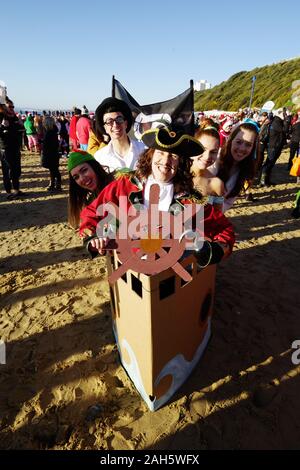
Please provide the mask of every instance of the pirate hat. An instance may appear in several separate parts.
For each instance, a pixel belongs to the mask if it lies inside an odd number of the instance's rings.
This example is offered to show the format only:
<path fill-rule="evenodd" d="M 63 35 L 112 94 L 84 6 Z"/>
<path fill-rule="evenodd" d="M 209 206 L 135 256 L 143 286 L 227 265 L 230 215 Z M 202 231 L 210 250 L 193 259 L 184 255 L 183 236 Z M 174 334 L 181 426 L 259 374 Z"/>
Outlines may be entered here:
<path fill-rule="evenodd" d="M 145 131 L 142 135 L 141 138 L 143 142 L 147 147 L 156 149 L 167 152 L 173 153 L 179 156 L 184 157 L 191 157 L 199 155 L 204 152 L 204 148 L 200 142 L 193 137 L 182 132 L 177 132 L 171 131 L 166 128 L 156 128 Z"/>

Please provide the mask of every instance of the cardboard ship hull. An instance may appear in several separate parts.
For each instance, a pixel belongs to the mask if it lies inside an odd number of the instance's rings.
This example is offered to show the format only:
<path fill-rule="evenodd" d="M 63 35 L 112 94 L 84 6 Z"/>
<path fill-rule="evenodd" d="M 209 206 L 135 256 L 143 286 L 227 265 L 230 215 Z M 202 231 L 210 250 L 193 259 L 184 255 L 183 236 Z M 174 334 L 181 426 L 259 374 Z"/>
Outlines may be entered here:
<path fill-rule="evenodd" d="M 110 288 L 111 294 L 111 305 L 113 317 L 113 326 L 122 364 L 137 389 L 151 411 L 155 411 L 166 403 L 186 380 L 204 352 L 211 334 L 211 320 L 215 286 L 216 265 L 212 265 L 203 269 L 199 268 L 192 254 L 180 262 L 190 273 L 193 279 L 186 284 L 171 268 L 158 274 L 150 276 L 129 270 Z M 107 257 L 108 275 L 120 266 L 116 254 Z"/>

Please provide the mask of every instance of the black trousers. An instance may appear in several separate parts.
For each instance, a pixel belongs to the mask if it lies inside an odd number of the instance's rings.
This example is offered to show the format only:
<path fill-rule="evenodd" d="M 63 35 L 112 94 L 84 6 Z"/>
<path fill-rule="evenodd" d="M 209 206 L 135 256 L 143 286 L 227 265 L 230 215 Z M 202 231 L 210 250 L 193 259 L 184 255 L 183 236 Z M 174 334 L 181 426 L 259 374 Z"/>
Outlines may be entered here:
<path fill-rule="evenodd" d="M 53 167 L 49 168 L 50 173 L 50 177 L 51 181 L 50 183 L 53 187 L 56 183 L 56 185 L 60 186 L 61 182 L 61 176 L 58 165 L 57 167 Z"/>
<path fill-rule="evenodd" d="M 257 161 L 257 168 L 256 166 L 257 177 L 260 178 L 263 164 L 264 162 L 265 152 L 267 149 L 267 144 L 262 142 L 260 142 L 259 145 L 259 161 Z"/>
<path fill-rule="evenodd" d="M 262 176 L 263 174 L 268 181 L 270 177 L 273 167 L 274 167 L 277 160 L 281 154 L 282 148 L 282 146 L 278 147 L 269 147 L 267 153 L 267 158 L 265 162 L 262 167 Z"/>
<path fill-rule="evenodd" d="M 6 193 L 10 193 L 12 188 L 17 191 L 19 190 L 19 180 L 21 173 L 21 156 L 20 152 L 8 153 L 4 151 L 0 151 L 1 153 L 1 164 L 3 176 L 3 182 Z"/>

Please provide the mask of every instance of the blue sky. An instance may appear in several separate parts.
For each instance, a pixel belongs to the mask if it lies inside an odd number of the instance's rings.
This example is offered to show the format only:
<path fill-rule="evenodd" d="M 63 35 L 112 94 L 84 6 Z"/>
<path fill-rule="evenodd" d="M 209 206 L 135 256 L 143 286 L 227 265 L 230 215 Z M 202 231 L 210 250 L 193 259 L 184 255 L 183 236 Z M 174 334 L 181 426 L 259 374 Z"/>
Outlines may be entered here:
<path fill-rule="evenodd" d="M 17 106 L 48 109 L 65 109 L 85 104 L 90 110 L 95 109 L 102 99 L 111 95 L 111 78 L 113 74 L 140 104 L 144 104 L 170 99 L 188 88 L 190 79 L 196 80 L 205 79 L 215 85 L 228 78 L 235 73 L 300 55 L 299 27 L 300 9 L 299 0 L 288 0 L 279 3 L 272 1 L 253 1 L 151 0 L 147 2 L 142 0 L 54 0 L 45 2 L 33 0 L 11 0 L 1 3 L 1 32 L 0 79 L 6 83 L 9 95 Z"/>

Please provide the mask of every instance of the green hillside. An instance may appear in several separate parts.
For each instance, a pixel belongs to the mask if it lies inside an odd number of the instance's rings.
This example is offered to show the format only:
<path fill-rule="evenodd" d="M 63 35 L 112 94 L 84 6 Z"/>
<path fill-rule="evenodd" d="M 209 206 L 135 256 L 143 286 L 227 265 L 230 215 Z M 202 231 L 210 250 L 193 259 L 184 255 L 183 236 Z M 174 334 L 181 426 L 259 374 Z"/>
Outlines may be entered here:
<path fill-rule="evenodd" d="M 275 64 L 253 69 L 250 71 L 242 71 L 235 74 L 225 81 L 209 90 L 199 92 L 195 92 L 195 111 L 217 109 L 222 110 L 235 111 L 249 106 L 252 82 L 251 80 L 254 75 L 256 76 L 255 86 L 252 107 L 256 107 L 261 108 L 266 101 L 271 100 L 275 102 L 275 107 L 288 106 L 295 109 L 300 109 L 300 57 L 295 59 L 283 61 Z M 292 102 L 292 95 L 296 93 L 298 96 L 297 104 Z M 292 89 L 292 82 L 299 80 L 297 88 Z"/>

